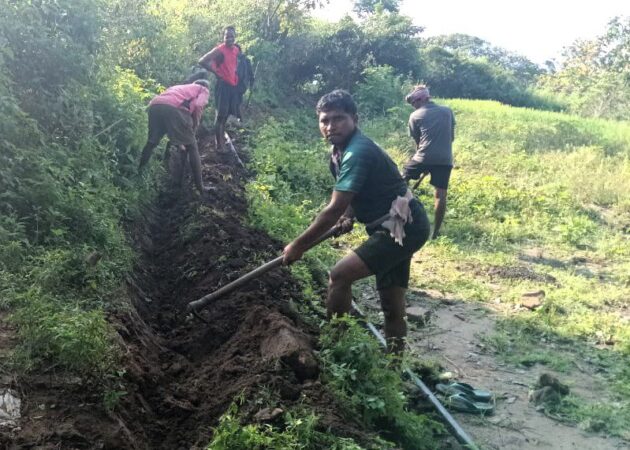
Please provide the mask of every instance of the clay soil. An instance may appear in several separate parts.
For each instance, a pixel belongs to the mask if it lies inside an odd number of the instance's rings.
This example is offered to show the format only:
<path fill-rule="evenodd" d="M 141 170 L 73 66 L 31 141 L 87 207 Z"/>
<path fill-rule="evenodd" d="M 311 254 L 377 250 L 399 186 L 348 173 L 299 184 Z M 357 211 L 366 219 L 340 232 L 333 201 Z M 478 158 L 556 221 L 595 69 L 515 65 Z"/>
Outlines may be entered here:
<path fill-rule="evenodd" d="M 14 430 L 0 429 L 0 448 L 57 449 L 175 449 L 206 448 L 218 419 L 239 394 L 246 400 L 241 409 L 248 420 L 265 407 L 279 407 L 285 410 L 298 403 L 311 406 L 320 418 L 319 426 L 336 434 L 364 439 L 359 427 L 339 414 L 333 398 L 318 381 L 318 366 L 313 353 L 318 331 L 302 322 L 290 306 L 290 299 L 300 299 L 300 290 L 285 269 L 276 270 L 252 282 L 243 288 L 212 303 L 202 314 L 207 324 L 184 314 L 187 304 L 235 279 L 260 264 L 278 255 L 282 246 L 263 233 L 245 226 L 246 206 L 242 187 L 246 176 L 231 154 L 217 154 L 207 136 L 200 145 L 204 168 L 204 178 L 218 188 L 203 202 L 190 186 L 163 189 L 156 199 L 145 206 L 143 218 L 129 226 L 131 237 L 141 257 L 121 291 L 119 304 L 111 306 L 109 316 L 124 354 L 120 372 L 106 382 L 121 394 L 117 405 L 112 410 L 105 409 L 100 384 L 49 369 L 42 373 L 16 378 L 3 373 L 2 385 L 18 390 L 22 399 L 22 420 Z M 11 345 L 11 329 L 2 333 L 4 346 Z"/>

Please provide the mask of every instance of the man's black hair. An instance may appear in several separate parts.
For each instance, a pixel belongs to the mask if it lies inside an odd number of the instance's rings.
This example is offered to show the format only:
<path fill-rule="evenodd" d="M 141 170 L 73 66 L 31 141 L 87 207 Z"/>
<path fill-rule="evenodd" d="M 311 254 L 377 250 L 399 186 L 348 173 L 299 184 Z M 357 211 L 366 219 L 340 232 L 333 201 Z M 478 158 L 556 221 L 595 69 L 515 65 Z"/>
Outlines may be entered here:
<path fill-rule="evenodd" d="M 316 110 L 317 114 L 335 110 L 342 111 L 353 116 L 357 114 L 357 107 L 351 94 L 344 90 L 340 89 L 337 89 L 321 97 L 316 106 Z"/>
<path fill-rule="evenodd" d="M 235 35 L 236 34 L 236 30 L 235 27 L 230 25 L 231 26 L 227 26 L 224 28 L 224 32 L 230 30 L 228 31 L 232 31 Z"/>

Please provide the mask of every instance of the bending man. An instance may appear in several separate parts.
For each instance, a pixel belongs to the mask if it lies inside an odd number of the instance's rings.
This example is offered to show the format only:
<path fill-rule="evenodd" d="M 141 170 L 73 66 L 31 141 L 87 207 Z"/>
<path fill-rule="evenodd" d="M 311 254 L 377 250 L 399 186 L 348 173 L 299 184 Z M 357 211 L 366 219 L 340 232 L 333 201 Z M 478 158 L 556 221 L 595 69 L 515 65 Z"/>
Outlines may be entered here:
<path fill-rule="evenodd" d="M 425 243 L 429 235 L 429 223 L 422 204 L 411 195 L 395 164 L 383 150 L 358 129 L 357 108 L 350 94 L 342 90 L 336 90 L 321 97 L 316 107 L 320 131 L 325 139 L 333 146 L 330 165 L 336 179 L 330 202 L 299 237 L 284 248 L 284 263 L 289 264 L 301 258 L 304 251 L 319 237 L 336 224 L 345 232 L 351 229 L 355 217 L 360 222 L 365 223 L 369 238 L 363 244 L 336 263 L 330 273 L 327 302 L 328 316 L 347 314 L 350 310 L 352 298 L 351 287 L 353 282 L 375 274 L 385 320 L 385 332 L 390 350 L 400 354 L 404 349 L 404 339 L 406 335 L 405 306 L 405 294 L 408 283 L 412 255 Z M 388 216 L 390 210 L 399 212 L 394 217 Z"/>
<path fill-rule="evenodd" d="M 240 52 L 239 47 L 235 44 L 236 34 L 234 27 L 225 27 L 223 39 L 223 43 L 218 45 L 200 59 L 198 64 L 208 70 L 216 74 L 217 78 L 215 89 L 215 100 L 216 110 L 215 127 L 216 145 L 218 151 L 223 151 L 225 142 L 225 125 L 230 114 L 240 118 L 240 104 L 242 97 L 237 89 L 238 81 L 237 69 L 238 57 Z"/>
<path fill-rule="evenodd" d="M 419 179 L 427 174 L 431 175 L 430 184 L 435 187 L 434 205 L 435 209 L 434 228 L 432 238 L 437 238 L 445 215 L 447 198 L 447 190 L 453 163 L 452 143 L 454 139 L 455 118 L 451 109 L 445 106 L 440 106 L 431 101 L 429 90 L 425 85 L 419 85 L 406 97 L 406 101 L 412 105 L 414 109 L 409 118 L 409 132 L 416 145 L 416 151 L 412 158 L 405 164 L 403 174 L 404 180 Z"/>
<path fill-rule="evenodd" d="M 142 153 L 138 169 L 141 173 L 152 153 L 159 143 L 162 137 L 166 134 L 173 145 L 180 147 L 184 147 L 187 152 L 194 182 L 196 187 L 201 194 L 205 193 L 209 188 L 203 186 L 202 181 L 201 163 L 196 140 L 195 131 L 200 123 L 203 110 L 208 102 L 209 94 L 209 84 L 207 80 L 198 80 L 193 83 L 173 86 L 151 100 L 148 110 L 148 139 Z"/>

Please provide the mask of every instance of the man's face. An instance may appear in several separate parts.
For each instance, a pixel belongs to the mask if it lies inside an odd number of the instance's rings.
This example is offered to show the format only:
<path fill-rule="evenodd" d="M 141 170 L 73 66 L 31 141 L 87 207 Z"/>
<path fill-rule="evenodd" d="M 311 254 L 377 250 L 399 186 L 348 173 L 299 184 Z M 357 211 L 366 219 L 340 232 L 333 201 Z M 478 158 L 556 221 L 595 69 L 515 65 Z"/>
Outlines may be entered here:
<path fill-rule="evenodd" d="M 224 42 L 226 45 L 231 47 L 234 44 L 235 40 L 235 32 L 232 30 L 225 30 L 224 35 Z"/>
<path fill-rule="evenodd" d="M 354 132 L 356 128 L 358 119 L 357 115 L 352 115 L 343 111 L 337 110 L 332 110 L 319 113 L 319 126 L 322 136 L 331 144 L 336 146 L 345 144 Z"/>

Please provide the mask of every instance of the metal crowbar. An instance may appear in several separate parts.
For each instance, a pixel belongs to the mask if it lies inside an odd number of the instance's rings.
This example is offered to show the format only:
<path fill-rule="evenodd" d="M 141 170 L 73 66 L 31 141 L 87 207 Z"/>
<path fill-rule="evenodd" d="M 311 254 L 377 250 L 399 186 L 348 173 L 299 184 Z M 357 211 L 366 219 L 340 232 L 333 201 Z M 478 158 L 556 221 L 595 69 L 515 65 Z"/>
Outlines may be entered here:
<path fill-rule="evenodd" d="M 197 317 L 204 321 L 197 313 L 211 302 L 219 298 L 232 292 L 238 288 L 244 285 L 251 280 L 260 276 L 282 265 L 284 256 L 280 256 L 256 268 L 244 275 L 224 286 L 216 291 L 204 296 L 197 300 L 189 303 L 187 307 L 187 312 L 193 313 Z M 322 235 L 309 249 L 330 238 L 339 234 L 339 229 L 334 227 Z"/>

